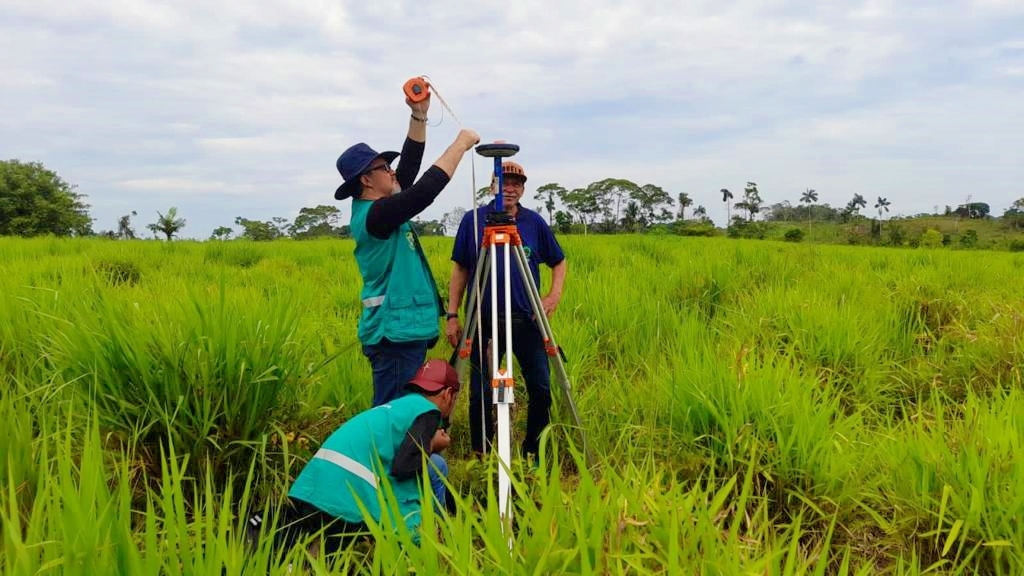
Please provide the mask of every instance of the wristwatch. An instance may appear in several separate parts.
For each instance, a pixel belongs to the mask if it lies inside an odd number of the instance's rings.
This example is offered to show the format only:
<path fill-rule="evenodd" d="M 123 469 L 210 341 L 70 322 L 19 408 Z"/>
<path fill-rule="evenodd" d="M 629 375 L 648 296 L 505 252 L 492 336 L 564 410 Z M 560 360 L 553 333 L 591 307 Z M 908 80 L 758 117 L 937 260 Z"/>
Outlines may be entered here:
<path fill-rule="evenodd" d="M 459 317 L 458 313 L 452 312 L 448 312 L 446 316 L 446 319 L 450 320 L 451 319 L 456 319 Z"/>

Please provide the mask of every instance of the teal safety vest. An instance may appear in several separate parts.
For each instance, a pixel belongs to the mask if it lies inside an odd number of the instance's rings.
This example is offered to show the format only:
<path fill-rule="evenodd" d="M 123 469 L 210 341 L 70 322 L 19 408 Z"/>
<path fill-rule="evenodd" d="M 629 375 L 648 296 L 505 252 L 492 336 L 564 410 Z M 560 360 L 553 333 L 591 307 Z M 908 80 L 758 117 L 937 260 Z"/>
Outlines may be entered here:
<path fill-rule="evenodd" d="M 355 256 L 363 281 L 361 296 L 363 308 L 359 319 L 358 338 L 364 345 L 378 344 L 384 338 L 396 343 L 423 340 L 436 341 L 440 333 L 438 318 L 444 308 L 428 264 L 420 246 L 418 238 L 409 222 L 404 223 L 384 240 L 372 236 L 366 229 L 366 218 L 373 201 L 354 199 L 350 224 L 352 234 L 356 241 Z"/>
<path fill-rule="evenodd" d="M 414 420 L 421 415 L 439 408 L 420 393 L 409 393 L 402 397 L 360 413 L 355 416 L 330 435 L 299 474 L 289 491 L 289 496 L 306 502 L 331 515 L 351 523 L 368 522 L 359 506 L 360 502 L 374 522 L 381 522 L 381 501 L 388 507 L 389 499 L 382 491 L 385 483 L 389 484 L 397 504 L 399 517 L 389 516 L 392 526 L 397 527 L 403 521 L 416 539 L 421 519 L 421 494 L 419 477 L 399 481 L 389 474 L 396 453 Z"/>

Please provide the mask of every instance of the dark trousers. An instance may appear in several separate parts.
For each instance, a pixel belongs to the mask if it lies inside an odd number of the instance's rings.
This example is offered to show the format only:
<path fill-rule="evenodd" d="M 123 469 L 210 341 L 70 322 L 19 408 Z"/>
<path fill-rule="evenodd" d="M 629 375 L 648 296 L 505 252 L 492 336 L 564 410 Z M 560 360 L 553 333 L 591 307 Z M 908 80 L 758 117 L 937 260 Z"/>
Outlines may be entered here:
<path fill-rule="evenodd" d="M 363 346 L 363 353 L 369 360 L 372 366 L 374 390 L 373 403 L 374 407 L 398 398 L 404 394 L 405 387 L 425 361 L 430 342 L 422 341 L 395 343 L 386 339 L 377 344 Z"/>
<path fill-rule="evenodd" d="M 359 537 L 369 533 L 367 526 L 363 522 L 351 523 L 330 515 L 303 501 L 289 497 L 282 509 L 274 544 L 287 550 L 303 540 L 323 530 L 324 546 L 321 551 L 326 554 L 333 554 L 344 549 Z"/>
<path fill-rule="evenodd" d="M 523 453 L 537 454 L 539 447 L 539 436 L 550 420 L 551 395 L 550 390 L 550 368 L 541 332 L 533 320 L 526 315 L 513 313 L 512 322 L 512 352 L 519 364 L 528 397 L 527 427 L 522 446 Z M 474 451 L 483 452 L 485 445 L 484 430 L 486 430 L 487 448 L 490 452 L 495 432 L 495 410 L 492 396 L 491 375 L 486 356 L 491 347 L 488 345 L 491 335 L 489 316 L 483 324 L 482 340 L 484 345 L 483 369 L 479 368 L 481 338 L 473 333 L 474 345 L 471 354 L 471 377 L 469 407 L 469 415 L 472 447 Z M 498 334 L 499 342 L 499 358 L 493 359 L 499 365 L 505 354 L 505 338 L 503 322 L 499 320 Z M 516 402 L 520 402 L 521 395 L 517 389 Z"/>

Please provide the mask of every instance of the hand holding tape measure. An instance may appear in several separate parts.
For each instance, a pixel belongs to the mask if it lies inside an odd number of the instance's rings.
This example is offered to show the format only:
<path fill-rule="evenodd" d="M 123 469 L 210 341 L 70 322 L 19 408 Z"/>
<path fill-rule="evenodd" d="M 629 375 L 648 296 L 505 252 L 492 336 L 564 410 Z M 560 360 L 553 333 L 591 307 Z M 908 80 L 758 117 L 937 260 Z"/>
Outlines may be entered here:
<path fill-rule="evenodd" d="M 408 79 L 403 86 L 407 100 L 411 107 L 417 104 L 424 103 L 428 106 L 432 91 L 437 97 L 445 111 L 461 126 L 461 122 L 426 76 L 419 76 Z"/>

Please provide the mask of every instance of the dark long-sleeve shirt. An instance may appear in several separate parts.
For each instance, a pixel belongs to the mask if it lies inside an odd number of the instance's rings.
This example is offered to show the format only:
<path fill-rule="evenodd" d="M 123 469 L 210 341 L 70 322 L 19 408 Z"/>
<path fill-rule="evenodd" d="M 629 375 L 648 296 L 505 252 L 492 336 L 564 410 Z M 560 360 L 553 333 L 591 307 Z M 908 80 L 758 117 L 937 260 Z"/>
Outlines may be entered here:
<path fill-rule="evenodd" d="M 385 239 L 403 223 L 410 220 L 429 206 L 451 179 L 443 170 L 433 165 L 425 171 L 418 181 L 414 181 L 422 161 L 425 144 L 406 137 L 395 174 L 402 191 L 391 196 L 374 201 L 367 216 L 366 225 L 368 232 L 379 239 Z"/>
<path fill-rule="evenodd" d="M 431 411 L 418 416 L 410 427 L 403 442 L 396 453 L 391 465 L 391 475 L 400 481 L 411 478 L 421 473 L 422 467 L 422 452 L 429 454 L 433 437 L 442 422 L 441 414 L 436 411 Z"/>

